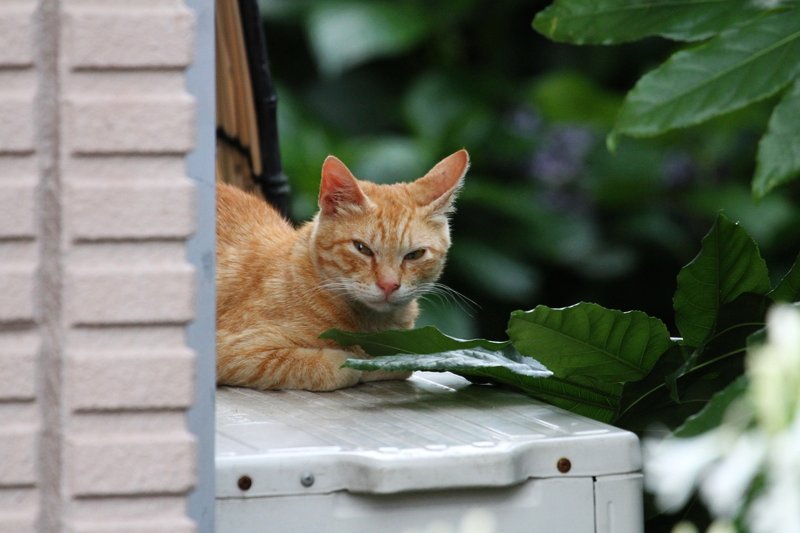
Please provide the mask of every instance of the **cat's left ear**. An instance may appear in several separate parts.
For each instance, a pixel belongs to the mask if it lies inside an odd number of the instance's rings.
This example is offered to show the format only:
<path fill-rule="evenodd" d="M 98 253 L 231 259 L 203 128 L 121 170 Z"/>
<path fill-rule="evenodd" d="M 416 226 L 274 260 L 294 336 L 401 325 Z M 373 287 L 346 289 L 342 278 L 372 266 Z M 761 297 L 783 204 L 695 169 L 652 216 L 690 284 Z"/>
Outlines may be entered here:
<path fill-rule="evenodd" d="M 324 161 L 322 169 L 322 176 L 318 201 L 322 214 L 331 215 L 344 210 L 355 207 L 361 207 L 368 204 L 368 200 L 359 186 L 357 180 L 347 166 L 336 157 L 329 155 Z"/>
<path fill-rule="evenodd" d="M 464 177 L 469 167 L 469 153 L 463 149 L 445 158 L 438 163 L 423 177 L 415 181 L 412 185 L 413 195 L 419 206 L 427 206 L 434 214 L 446 214 L 452 211 L 456 194 L 462 185 Z"/>

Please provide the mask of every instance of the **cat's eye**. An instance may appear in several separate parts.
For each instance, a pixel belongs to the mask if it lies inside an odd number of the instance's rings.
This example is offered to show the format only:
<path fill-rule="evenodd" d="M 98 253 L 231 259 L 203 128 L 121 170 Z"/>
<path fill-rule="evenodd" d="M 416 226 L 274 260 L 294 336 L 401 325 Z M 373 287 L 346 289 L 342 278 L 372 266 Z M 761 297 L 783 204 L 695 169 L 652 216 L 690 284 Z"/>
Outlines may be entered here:
<path fill-rule="evenodd" d="M 353 244 L 357 251 L 366 256 L 371 257 L 375 254 L 365 243 L 354 239 Z"/>
<path fill-rule="evenodd" d="M 419 259 L 425 254 L 425 249 L 420 249 L 407 253 L 404 257 L 404 259 L 407 260 L 411 261 Z"/>

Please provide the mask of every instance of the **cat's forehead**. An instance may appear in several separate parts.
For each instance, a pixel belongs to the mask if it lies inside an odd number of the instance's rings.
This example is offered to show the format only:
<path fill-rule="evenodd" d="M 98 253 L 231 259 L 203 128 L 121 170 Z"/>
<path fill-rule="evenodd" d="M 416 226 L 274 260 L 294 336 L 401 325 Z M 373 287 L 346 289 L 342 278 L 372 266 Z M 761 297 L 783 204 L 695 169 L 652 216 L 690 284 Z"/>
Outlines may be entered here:
<path fill-rule="evenodd" d="M 415 210 L 417 205 L 412 195 L 409 183 L 380 184 L 367 181 L 359 180 L 358 184 L 361 189 L 370 199 L 374 203 L 380 207 Z"/>
<path fill-rule="evenodd" d="M 365 241 L 372 245 L 382 245 L 394 247 L 411 246 L 422 242 L 434 244 L 447 239 L 448 228 L 445 217 L 433 217 L 411 202 L 407 204 L 378 198 L 374 200 L 371 203 L 370 208 L 325 222 L 326 228 L 333 233 L 329 236 L 334 240 L 344 240 L 351 238 Z"/>

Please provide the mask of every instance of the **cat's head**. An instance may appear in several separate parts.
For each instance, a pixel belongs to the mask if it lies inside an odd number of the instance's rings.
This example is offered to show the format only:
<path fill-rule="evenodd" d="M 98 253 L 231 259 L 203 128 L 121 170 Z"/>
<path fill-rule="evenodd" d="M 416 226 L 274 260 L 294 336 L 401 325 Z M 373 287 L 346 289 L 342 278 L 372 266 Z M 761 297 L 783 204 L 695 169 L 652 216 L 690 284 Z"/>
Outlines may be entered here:
<path fill-rule="evenodd" d="M 383 185 L 358 180 L 340 160 L 330 155 L 324 162 L 319 197 L 320 210 L 313 223 L 312 245 L 314 264 L 322 280 L 322 287 L 374 311 L 390 312 L 406 305 L 422 294 L 431 291 L 443 268 L 450 243 L 448 216 L 453 210 L 453 203 L 469 165 L 467 150 L 460 150 L 439 162 L 424 176 L 413 182 Z"/>

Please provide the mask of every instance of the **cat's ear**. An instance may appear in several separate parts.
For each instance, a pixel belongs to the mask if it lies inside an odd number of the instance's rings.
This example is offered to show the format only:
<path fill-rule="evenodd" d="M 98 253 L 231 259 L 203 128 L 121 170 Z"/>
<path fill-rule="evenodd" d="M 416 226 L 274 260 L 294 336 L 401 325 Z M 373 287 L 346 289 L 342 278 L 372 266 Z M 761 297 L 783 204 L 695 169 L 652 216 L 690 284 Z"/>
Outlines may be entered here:
<path fill-rule="evenodd" d="M 438 163 L 424 176 L 415 181 L 412 185 L 412 189 L 415 200 L 419 205 L 428 207 L 434 214 L 448 214 L 452 209 L 456 194 L 462 185 L 464 177 L 469 167 L 469 153 L 463 149 L 445 158 Z"/>
<path fill-rule="evenodd" d="M 326 215 L 331 215 L 341 211 L 366 205 L 369 201 L 358 185 L 357 180 L 343 162 L 330 154 L 325 160 L 322 167 L 322 176 L 318 201 L 321 212 Z"/>

